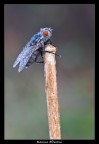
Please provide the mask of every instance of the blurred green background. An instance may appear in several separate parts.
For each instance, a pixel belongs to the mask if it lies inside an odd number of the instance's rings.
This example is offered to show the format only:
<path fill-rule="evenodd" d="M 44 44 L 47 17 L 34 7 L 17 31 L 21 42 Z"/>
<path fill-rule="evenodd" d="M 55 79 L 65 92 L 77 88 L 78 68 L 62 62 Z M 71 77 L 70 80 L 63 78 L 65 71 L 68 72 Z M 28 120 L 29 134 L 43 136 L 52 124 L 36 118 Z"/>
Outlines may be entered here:
<path fill-rule="evenodd" d="M 44 68 L 43 64 L 37 64 L 35 63 L 25 70 L 18 74 L 17 68 L 13 69 L 12 66 L 16 58 L 22 49 L 32 36 L 40 30 L 40 28 L 46 27 L 50 27 L 54 29 L 52 39 L 53 45 L 57 47 L 57 53 L 63 55 L 61 59 L 56 56 L 57 65 L 57 70 L 58 92 L 60 108 L 60 115 L 61 123 L 62 139 L 94 139 L 95 132 L 94 101 L 94 80 L 95 76 L 94 72 L 95 64 L 95 5 L 91 4 L 4 4 L 4 32 L 5 68 L 5 121 L 5 139 L 49 139 L 48 126 L 47 112 L 47 108 L 45 90 L 44 72 Z"/>

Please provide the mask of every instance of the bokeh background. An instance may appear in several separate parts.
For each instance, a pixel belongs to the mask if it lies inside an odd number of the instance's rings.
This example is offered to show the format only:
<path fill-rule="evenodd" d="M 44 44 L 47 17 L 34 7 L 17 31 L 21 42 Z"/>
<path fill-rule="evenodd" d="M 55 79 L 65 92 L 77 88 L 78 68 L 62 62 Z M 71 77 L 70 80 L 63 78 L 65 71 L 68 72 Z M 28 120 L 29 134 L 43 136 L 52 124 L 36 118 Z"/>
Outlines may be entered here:
<path fill-rule="evenodd" d="M 95 5 L 91 4 L 4 4 L 4 39 L 5 61 L 5 113 L 4 117 L 5 129 L 5 139 L 49 139 L 48 127 L 47 110 L 46 97 L 45 92 L 44 69 L 44 65 L 35 63 L 27 69 L 18 74 L 17 68 L 13 69 L 12 66 L 16 58 L 22 49 L 34 34 L 38 32 L 40 28 L 46 27 L 50 27 L 54 29 L 52 39 L 53 45 L 57 47 L 57 53 L 63 55 L 61 59 L 56 56 L 57 65 L 57 70 L 58 92 L 60 108 L 60 115 L 61 123 L 62 139 L 94 139 L 95 132 L 94 127 L 95 127 L 94 120 L 95 122 L 94 112 L 94 96 L 95 60 Z"/>

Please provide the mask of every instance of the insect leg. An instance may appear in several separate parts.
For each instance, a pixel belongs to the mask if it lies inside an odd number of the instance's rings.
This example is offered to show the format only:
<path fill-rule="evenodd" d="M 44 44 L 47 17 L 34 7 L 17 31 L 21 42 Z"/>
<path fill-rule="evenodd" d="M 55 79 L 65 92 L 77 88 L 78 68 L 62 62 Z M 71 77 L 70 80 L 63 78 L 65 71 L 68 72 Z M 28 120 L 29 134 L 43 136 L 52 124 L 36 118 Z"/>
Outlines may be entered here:
<path fill-rule="evenodd" d="M 48 44 L 52 44 L 52 41 L 49 39 L 43 44 L 47 45 Z"/>
<path fill-rule="evenodd" d="M 39 60 L 39 58 L 40 54 L 43 59 L 43 55 L 41 50 L 36 56 L 35 61 L 37 63 L 44 63 L 44 61 L 43 60 Z"/>

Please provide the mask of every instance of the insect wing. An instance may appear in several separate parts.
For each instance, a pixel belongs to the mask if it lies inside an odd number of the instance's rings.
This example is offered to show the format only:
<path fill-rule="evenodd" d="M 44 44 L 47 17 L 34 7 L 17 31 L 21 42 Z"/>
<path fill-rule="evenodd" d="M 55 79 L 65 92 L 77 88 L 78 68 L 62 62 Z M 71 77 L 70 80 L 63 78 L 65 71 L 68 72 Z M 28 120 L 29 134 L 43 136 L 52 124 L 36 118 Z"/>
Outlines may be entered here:
<path fill-rule="evenodd" d="M 22 51 L 18 56 L 16 60 L 13 65 L 13 67 L 17 67 L 16 66 L 21 60 L 25 58 L 28 53 L 31 49 L 31 46 L 34 46 L 36 51 L 37 48 L 38 50 L 39 45 L 35 46 L 34 42 L 35 43 L 38 39 L 39 41 L 40 36 L 41 37 L 39 33 L 35 35 L 31 38 L 31 39 L 26 45 L 23 49 Z"/>
<path fill-rule="evenodd" d="M 24 55 L 20 61 L 19 67 L 18 71 L 21 72 L 25 67 L 30 58 L 35 50 L 35 46 L 32 46 L 28 48 L 28 52 L 27 50 Z"/>
<path fill-rule="evenodd" d="M 13 65 L 14 68 L 18 63 L 20 63 L 19 66 L 19 67 L 18 71 L 21 72 L 25 67 L 29 59 L 35 50 L 37 46 L 33 46 L 29 47 L 25 47 L 21 53 L 19 55 Z"/>
<path fill-rule="evenodd" d="M 22 51 L 18 56 L 13 65 L 13 67 L 17 67 L 16 66 L 27 54 L 30 50 L 30 47 L 25 47 Z"/>

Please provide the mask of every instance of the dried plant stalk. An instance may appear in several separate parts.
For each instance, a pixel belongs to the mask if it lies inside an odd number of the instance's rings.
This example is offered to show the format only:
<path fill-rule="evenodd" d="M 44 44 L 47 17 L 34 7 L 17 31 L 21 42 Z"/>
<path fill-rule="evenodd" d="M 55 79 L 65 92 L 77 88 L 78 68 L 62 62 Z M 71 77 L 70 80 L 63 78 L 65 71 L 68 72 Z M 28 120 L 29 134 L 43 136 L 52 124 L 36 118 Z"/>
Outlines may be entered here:
<path fill-rule="evenodd" d="M 44 64 L 45 80 L 45 89 L 47 101 L 48 116 L 49 128 L 49 133 L 50 139 L 61 139 L 60 121 L 59 105 L 58 102 L 57 87 L 56 70 L 56 64 L 55 55 L 51 53 L 45 52 L 44 59 Z M 56 53 L 56 49 L 55 47 L 51 45 L 47 45 L 45 49 L 45 51 L 47 51 L 51 52 Z"/>

